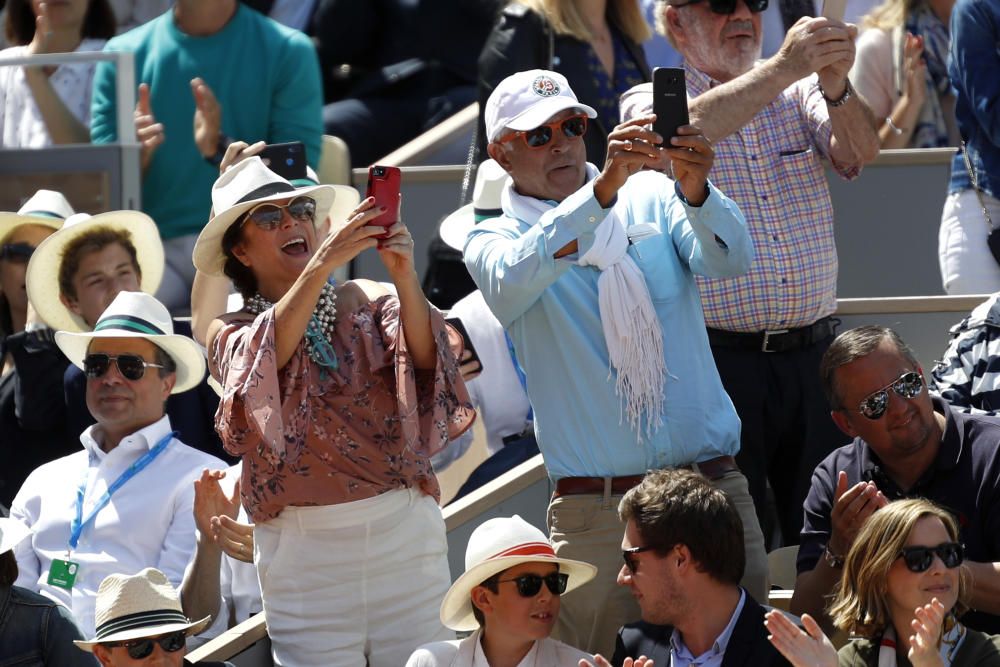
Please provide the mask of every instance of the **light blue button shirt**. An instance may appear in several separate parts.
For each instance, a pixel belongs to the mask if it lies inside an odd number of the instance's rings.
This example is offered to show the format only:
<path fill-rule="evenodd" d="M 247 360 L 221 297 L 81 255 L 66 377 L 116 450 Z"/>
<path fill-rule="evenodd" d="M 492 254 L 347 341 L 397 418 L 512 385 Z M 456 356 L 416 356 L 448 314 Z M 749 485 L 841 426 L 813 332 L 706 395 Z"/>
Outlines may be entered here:
<path fill-rule="evenodd" d="M 682 637 L 675 627 L 670 639 L 671 655 L 671 663 L 669 667 L 721 667 L 729 641 L 746 600 L 746 592 L 741 589 L 741 596 L 733 614 L 728 624 L 721 634 L 717 637 L 711 648 L 700 656 L 694 657 L 684 643 Z"/>
<path fill-rule="evenodd" d="M 745 274 L 753 259 L 752 243 L 739 207 L 713 187 L 702 207 L 689 207 L 676 196 L 673 180 L 650 170 L 633 175 L 619 192 L 616 210 L 625 226 L 650 223 L 659 233 L 631 243 L 627 252 L 642 270 L 662 329 L 667 373 L 662 427 L 641 441 L 624 418 L 615 389 L 599 311 L 597 283 L 601 270 L 576 264 L 577 254 L 555 260 L 554 253 L 575 239 L 581 255 L 593 245 L 594 230 L 609 212 L 597 203 L 590 183 L 533 222 L 504 217 L 478 224 L 470 233 L 465 248 L 465 263 L 493 313 L 510 334 L 527 379 L 527 391 L 535 412 L 535 431 L 550 477 L 639 475 L 650 469 L 688 464 L 738 452 L 741 422 L 724 390 L 710 350 L 694 273 L 717 279 Z"/>

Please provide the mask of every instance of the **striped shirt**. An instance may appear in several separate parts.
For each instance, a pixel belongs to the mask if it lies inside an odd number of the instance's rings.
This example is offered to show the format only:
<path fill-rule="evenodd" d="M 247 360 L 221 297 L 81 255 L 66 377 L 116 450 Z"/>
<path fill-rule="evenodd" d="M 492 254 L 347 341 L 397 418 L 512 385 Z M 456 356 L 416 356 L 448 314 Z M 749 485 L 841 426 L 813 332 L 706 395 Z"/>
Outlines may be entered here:
<path fill-rule="evenodd" d="M 712 279 L 697 276 L 708 327 L 738 332 L 753 332 L 806 326 L 834 312 L 836 305 L 837 258 L 834 235 L 833 210 L 821 158 L 828 159 L 832 128 L 824 98 L 817 85 L 817 78 L 814 74 L 790 86 L 752 118 L 745 126 L 715 144 L 715 160 L 711 172 L 712 182 L 736 202 L 746 217 L 757 256 L 749 272 L 736 278 Z M 718 84 L 708 75 L 686 65 L 688 94 L 692 99 Z M 833 165 L 844 179 L 852 179 L 860 173 L 860 167 Z"/>
<path fill-rule="evenodd" d="M 953 407 L 992 411 L 1000 409 L 1000 304 L 995 294 L 978 306 L 965 318 L 950 330 L 952 339 L 942 359 L 932 369 L 929 388 L 938 392 Z"/>

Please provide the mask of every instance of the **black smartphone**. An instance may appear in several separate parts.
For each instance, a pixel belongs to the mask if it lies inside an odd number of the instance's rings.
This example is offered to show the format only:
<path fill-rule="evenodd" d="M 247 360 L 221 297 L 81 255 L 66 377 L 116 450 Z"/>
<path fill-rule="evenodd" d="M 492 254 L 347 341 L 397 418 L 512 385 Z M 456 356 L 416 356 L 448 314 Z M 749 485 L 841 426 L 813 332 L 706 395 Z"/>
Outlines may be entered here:
<path fill-rule="evenodd" d="M 290 181 L 296 179 L 305 179 L 307 175 L 306 167 L 307 167 L 305 147 L 302 142 L 286 142 L 288 143 L 269 144 L 259 153 L 259 157 L 270 170 Z"/>
<path fill-rule="evenodd" d="M 670 147 L 670 138 L 677 135 L 677 129 L 681 126 L 689 124 L 688 106 L 685 73 L 684 68 L 676 68 L 658 67 L 653 70 L 653 111 L 656 115 L 656 120 L 653 125 L 653 130 L 663 137 L 663 147 Z"/>
<path fill-rule="evenodd" d="M 479 370 L 482 371 L 482 363 L 462 320 L 456 317 L 449 317 L 444 320 L 459 332 L 463 339 L 465 349 L 471 353 L 471 357 L 466 362 L 471 361 L 475 361 L 479 363 Z"/>

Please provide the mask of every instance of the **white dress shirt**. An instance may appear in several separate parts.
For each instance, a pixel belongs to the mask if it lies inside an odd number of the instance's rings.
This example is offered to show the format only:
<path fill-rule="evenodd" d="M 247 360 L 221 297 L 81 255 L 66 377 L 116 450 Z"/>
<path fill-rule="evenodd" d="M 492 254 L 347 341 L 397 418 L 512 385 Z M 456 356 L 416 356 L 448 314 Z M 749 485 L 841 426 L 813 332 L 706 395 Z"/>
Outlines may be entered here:
<path fill-rule="evenodd" d="M 68 558 L 80 566 L 72 591 L 48 584 L 48 575 L 53 559 L 67 559 L 71 522 L 75 516 L 78 488 L 85 483 L 83 518 L 87 516 L 107 490 L 125 470 L 171 432 L 170 419 L 166 416 L 122 440 L 117 447 L 105 454 L 94 437 L 95 425 L 87 428 L 80 437 L 84 450 L 43 465 L 32 472 L 13 501 L 10 515 L 32 528 L 33 536 L 19 544 L 14 551 L 20 571 L 16 584 L 60 602 L 71 610 L 84 637 L 93 636 L 96 594 L 102 580 L 111 573 L 135 573 L 148 566 L 160 569 L 176 588 L 195 549 L 195 527 L 193 513 L 194 481 L 204 468 L 219 469 L 227 466 L 221 460 L 190 447 L 175 438 L 156 458 L 118 489 L 90 523 L 86 523 L 77 546 Z"/>
<path fill-rule="evenodd" d="M 420 647 L 412 654 L 407 662 L 405 667 L 490 667 L 480 642 L 481 630 L 476 630 L 473 634 L 462 640 L 452 640 L 430 643 Z M 545 638 L 536 641 L 517 667 L 577 667 L 581 658 L 592 662 L 593 656 L 552 638 Z"/>

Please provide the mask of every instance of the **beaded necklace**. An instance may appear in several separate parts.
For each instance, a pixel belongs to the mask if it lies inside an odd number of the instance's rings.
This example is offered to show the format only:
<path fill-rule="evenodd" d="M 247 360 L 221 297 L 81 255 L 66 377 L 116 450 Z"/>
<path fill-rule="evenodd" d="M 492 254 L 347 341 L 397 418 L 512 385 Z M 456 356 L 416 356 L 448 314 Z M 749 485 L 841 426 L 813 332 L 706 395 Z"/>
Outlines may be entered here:
<path fill-rule="evenodd" d="M 332 345 L 335 330 L 336 308 L 336 297 L 335 284 L 332 280 L 323 286 L 315 308 L 305 331 L 305 336 L 308 352 L 311 359 L 322 367 L 337 370 L 340 365 Z M 258 292 L 245 301 L 244 307 L 249 313 L 256 315 L 274 306 Z"/>

